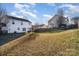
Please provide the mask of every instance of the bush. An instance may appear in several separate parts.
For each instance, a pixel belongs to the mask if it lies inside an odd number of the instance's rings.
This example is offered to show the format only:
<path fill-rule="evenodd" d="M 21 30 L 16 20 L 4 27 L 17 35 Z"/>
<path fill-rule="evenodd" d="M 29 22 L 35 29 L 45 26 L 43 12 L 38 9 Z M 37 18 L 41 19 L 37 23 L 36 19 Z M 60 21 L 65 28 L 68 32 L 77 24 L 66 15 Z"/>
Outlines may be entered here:
<path fill-rule="evenodd" d="M 51 29 L 47 29 L 41 28 L 43 29 L 37 29 L 33 32 L 60 32 L 65 30 L 63 29 L 57 29 L 53 28 L 55 29 L 49 28 Z"/>

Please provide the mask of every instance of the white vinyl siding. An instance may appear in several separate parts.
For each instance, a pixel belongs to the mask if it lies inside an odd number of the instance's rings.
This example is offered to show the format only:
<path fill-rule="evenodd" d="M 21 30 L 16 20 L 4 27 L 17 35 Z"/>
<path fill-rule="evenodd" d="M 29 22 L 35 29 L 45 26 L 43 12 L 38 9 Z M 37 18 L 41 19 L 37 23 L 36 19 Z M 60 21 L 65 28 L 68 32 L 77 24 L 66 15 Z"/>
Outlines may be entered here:
<path fill-rule="evenodd" d="M 30 22 L 17 20 L 13 19 L 10 19 L 8 25 L 7 23 L 6 30 L 9 32 L 7 33 L 11 33 L 18 32 L 16 33 L 25 32 L 29 31 L 29 28 L 32 28 L 31 24 L 28 23 Z M 23 28 L 27 28 L 25 29 L 23 31 Z M 13 22 L 14 22 L 14 23 L 13 24 Z"/>

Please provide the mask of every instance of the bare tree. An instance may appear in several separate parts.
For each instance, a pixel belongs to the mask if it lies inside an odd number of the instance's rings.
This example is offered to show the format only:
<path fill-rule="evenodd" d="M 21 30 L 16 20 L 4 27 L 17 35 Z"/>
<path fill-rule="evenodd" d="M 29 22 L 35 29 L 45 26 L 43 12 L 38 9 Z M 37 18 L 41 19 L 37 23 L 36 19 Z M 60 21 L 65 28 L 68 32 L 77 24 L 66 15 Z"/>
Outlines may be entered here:
<path fill-rule="evenodd" d="M 57 22 L 60 28 L 61 27 L 63 26 L 66 27 L 66 18 L 64 17 L 64 13 L 63 9 L 58 9 L 57 13 L 58 17 L 58 21 Z"/>
<path fill-rule="evenodd" d="M 64 16 L 64 12 L 62 8 L 59 8 L 57 11 L 57 15 L 62 16 Z"/>
<path fill-rule="evenodd" d="M 0 5 L 0 34 L 2 32 L 2 28 L 5 27 L 8 22 L 7 13 L 5 9 L 3 9 Z"/>

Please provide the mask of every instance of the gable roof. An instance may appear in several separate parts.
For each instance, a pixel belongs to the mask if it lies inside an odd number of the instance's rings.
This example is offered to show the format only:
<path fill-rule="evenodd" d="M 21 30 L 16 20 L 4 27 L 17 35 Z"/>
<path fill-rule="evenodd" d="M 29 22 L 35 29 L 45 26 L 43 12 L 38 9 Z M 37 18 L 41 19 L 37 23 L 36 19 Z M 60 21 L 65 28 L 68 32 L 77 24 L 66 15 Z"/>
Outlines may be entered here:
<path fill-rule="evenodd" d="M 53 18 L 60 17 L 58 15 L 54 15 L 48 22 L 52 22 L 51 21 L 55 19 Z"/>
<path fill-rule="evenodd" d="M 57 15 L 54 15 L 48 22 L 48 23 L 52 21 L 53 20 L 55 19 L 53 18 L 59 17 L 63 17 L 63 19 L 67 19 L 65 17 Z M 57 21 L 57 20 L 56 19 L 56 21 Z"/>
<path fill-rule="evenodd" d="M 72 20 L 79 20 L 79 17 L 73 17 Z"/>
<path fill-rule="evenodd" d="M 31 21 L 25 19 L 12 16 L 7 15 L 8 18 L 11 18 L 16 20 L 25 21 L 31 23 Z"/>

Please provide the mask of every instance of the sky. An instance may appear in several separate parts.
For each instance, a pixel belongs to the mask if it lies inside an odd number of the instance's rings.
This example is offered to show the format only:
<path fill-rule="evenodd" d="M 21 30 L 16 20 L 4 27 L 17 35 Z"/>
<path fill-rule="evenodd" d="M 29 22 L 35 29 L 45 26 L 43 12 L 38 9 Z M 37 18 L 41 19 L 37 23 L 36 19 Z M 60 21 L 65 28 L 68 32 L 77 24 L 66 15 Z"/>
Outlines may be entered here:
<path fill-rule="evenodd" d="M 47 24 L 48 23 L 48 19 L 49 20 L 56 14 L 58 9 L 61 8 L 64 10 L 64 16 L 67 17 L 71 18 L 77 16 L 79 16 L 79 4 L 77 3 L 3 3 L 1 4 L 2 8 L 4 8 L 6 10 L 8 15 L 14 16 L 27 19 L 28 20 L 32 22 L 32 24 Z"/>

